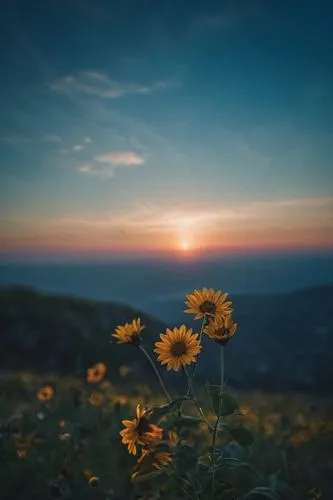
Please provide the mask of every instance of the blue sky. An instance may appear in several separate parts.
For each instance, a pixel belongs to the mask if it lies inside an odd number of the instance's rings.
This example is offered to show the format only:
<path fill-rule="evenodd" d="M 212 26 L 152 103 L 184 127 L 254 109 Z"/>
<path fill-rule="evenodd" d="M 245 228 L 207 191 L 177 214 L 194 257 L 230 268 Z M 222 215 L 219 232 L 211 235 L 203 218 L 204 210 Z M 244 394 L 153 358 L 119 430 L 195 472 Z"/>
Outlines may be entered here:
<path fill-rule="evenodd" d="M 39 250 L 74 251 L 78 249 L 116 251 L 192 249 L 204 246 L 202 240 L 211 248 L 333 246 L 333 73 L 330 63 L 333 45 L 330 21 L 333 11 L 331 2 L 294 2 L 255 1 L 205 2 L 153 2 L 76 0 L 41 2 L 13 1 L 3 7 L 1 28 L 7 42 L 1 49 L 3 76 L 0 82 L 1 115 L 0 128 L 1 232 L 0 247 L 5 251 Z"/>

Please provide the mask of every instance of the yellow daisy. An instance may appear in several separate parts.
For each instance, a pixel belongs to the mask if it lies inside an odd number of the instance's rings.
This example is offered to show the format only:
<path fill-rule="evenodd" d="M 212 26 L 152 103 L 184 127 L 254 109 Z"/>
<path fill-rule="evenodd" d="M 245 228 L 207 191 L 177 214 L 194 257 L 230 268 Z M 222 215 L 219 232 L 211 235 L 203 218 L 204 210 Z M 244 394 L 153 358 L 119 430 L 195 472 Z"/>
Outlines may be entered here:
<path fill-rule="evenodd" d="M 104 377 L 107 369 L 104 363 L 98 363 L 96 364 L 90 368 L 89 367 L 86 374 L 86 378 L 89 383 L 97 383 L 101 381 Z"/>
<path fill-rule="evenodd" d="M 201 347 L 198 340 L 198 334 L 193 334 L 191 329 L 187 330 L 185 325 L 182 325 L 179 329 L 175 327 L 173 330 L 167 329 L 165 334 L 160 334 L 161 341 L 155 343 L 156 349 L 153 350 L 159 355 L 158 359 L 162 365 L 167 365 L 167 370 L 179 371 L 181 367 L 197 361 L 196 356 L 200 353 Z"/>
<path fill-rule="evenodd" d="M 136 410 L 136 417 L 132 420 L 123 420 L 122 423 L 126 428 L 119 432 L 122 437 L 122 443 L 127 444 L 129 453 L 135 455 L 137 452 L 136 444 L 145 445 L 151 445 L 162 439 L 163 430 L 155 425 L 150 423 L 143 408 L 137 405 Z"/>
<path fill-rule="evenodd" d="M 132 478 L 145 473 L 150 472 L 155 468 L 160 470 L 168 466 L 172 461 L 172 456 L 169 452 L 159 451 L 155 450 L 143 449 L 140 457 L 137 461 L 137 463 L 133 470 Z"/>
<path fill-rule="evenodd" d="M 54 390 L 51 386 L 47 385 L 43 387 L 37 392 L 37 399 L 42 402 L 51 400 L 54 394 Z"/>
<path fill-rule="evenodd" d="M 125 325 L 121 325 L 117 327 L 115 333 L 111 336 L 115 337 L 117 343 L 122 344 L 129 344 L 140 345 L 140 338 L 139 336 L 141 332 L 145 327 L 144 325 L 141 325 L 141 319 L 137 318 L 132 321 L 132 323 L 126 323 Z"/>
<path fill-rule="evenodd" d="M 194 319 L 209 318 L 224 316 L 232 312 L 230 308 L 232 301 L 226 302 L 229 293 L 223 293 L 220 291 L 215 292 L 212 288 L 210 289 L 204 288 L 200 291 L 195 289 L 193 293 L 186 296 L 185 305 L 189 308 L 183 312 L 196 315 Z"/>
<path fill-rule="evenodd" d="M 205 326 L 204 332 L 213 340 L 221 345 L 225 345 L 235 333 L 238 325 L 233 322 L 231 313 L 224 317 L 219 317 L 212 319 L 206 327 Z"/>

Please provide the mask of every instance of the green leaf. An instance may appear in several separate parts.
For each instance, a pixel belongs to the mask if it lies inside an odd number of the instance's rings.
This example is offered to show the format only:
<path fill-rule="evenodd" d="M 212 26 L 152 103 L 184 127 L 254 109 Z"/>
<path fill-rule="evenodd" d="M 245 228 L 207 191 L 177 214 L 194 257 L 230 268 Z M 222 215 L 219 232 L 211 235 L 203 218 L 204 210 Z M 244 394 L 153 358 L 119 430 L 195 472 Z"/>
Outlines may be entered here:
<path fill-rule="evenodd" d="M 243 497 L 244 499 L 245 500 L 260 500 L 267 499 L 276 500 L 280 500 L 280 496 L 273 490 L 269 488 L 263 487 L 257 487 L 253 489 Z"/>
<path fill-rule="evenodd" d="M 159 419 L 178 408 L 181 404 L 182 402 L 186 400 L 190 400 L 190 398 L 186 397 L 180 397 L 171 402 L 171 403 L 164 405 L 157 406 L 152 408 L 148 411 L 149 415 L 153 417 L 154 418 Z"/>
<path fill-rule="evenodd" d="M 235 441 L 239 444 L 244 447 L 247 447 L 252 445 L 254 441 L 254 437 L 251 431 L 247 428 L 240 425 L 236 425 L 238 426 L 230 427 L 228 428 L 229 432 Z"/>
<path fill-rule="evenodd" d="M 238 401 L 234 397 L 227 393 L 222 391 L 222 402 L 220 402 L 221 386 L 206 384 L 206 390 L 211 400 L 212 406 L 217 416 L 225 416 L 233 414 L 237 410 L 239 410 L 239 405 Z"/>

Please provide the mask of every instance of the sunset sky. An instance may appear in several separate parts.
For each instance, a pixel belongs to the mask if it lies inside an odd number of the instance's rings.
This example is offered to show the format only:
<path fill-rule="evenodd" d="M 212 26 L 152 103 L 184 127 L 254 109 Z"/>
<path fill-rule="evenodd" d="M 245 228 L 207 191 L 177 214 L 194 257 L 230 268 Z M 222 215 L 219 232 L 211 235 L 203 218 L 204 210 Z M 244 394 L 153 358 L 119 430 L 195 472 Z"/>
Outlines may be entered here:
<path fill-rule="evenodd" d="M 11 0 L 2 7 L 0 26 L 6 41 L 1 48 L 2 76 L 0 80 L 0 254 L 23 254 L 123 254 L 237 250 L 333 249 L 333 73 L 331 63 L 333 40 L 331 29 L 333 6 L 331 1 L 307 1 L 301 2 L 258 0 L 209 1 L 59 0 L 39 1 Z"/>

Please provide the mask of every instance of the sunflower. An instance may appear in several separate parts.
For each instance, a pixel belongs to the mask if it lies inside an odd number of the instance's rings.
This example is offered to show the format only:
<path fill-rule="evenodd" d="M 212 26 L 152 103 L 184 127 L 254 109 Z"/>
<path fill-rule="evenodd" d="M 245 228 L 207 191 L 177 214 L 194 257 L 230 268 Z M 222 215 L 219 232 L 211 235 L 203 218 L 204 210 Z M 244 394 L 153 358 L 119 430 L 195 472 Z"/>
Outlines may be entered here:
<path fill-rule="evenodd" d="M 169 452 L 153 450 L 143 449 L 140 457 L 138 458 L 137 463 L 133 470 L 132 479 L 139 475 L 150 472 L 154 469 L 160 470 L 168 466 L 172 461 L 172 456 Z"/>
<path fill-rule="evenodd" d="M 101 392 L 93 391 L 88 400 L 89 401 L 91 405 L 98 407 L 103 403 L 105 398 L 103 394 Z"/>
<path fill-rule="evenodd" d="M 215 292 L 212 288 L 210 289 L 204 288 L 200 291 L 195 288 L 193 294 L 186 295 L 185 305 L 189 308 L 183 312 L 196 315 L 194 319 L 199 319 L 203 318 L 208 319 L 232 313 L 230 307 L 233 302 L 226 302 L 226 298 L 228 297 L 228 293 L 223 293 L 220 291 Z"/>
<path fill-rule="evenodd" d="M 144 409 L 137 405 L 136 410 L 136 417 L 132 420 L 123 420 L 122 423 L 125 427 L 120 433 L 123 444 L 128 444 L 128 450 L 130 454 L 136 455 L 137 451 L 136 444 L 145 445 L 151 445 L 162 439 L 163 430 L 155 425 L 150 423 L 149 422 Z"/>
<path fill-rule="evenodd" d="M 54 394 L 54 390 L 51 386 L 47 385 L 43 387 L 37 392 L 37 399 L 42 402 L 51 400 Z"/>
<path fill-rule="evenodd" d="M 160 334 L 161 342 L 156 342 L 154 351 L 159 355 L 158 358 L 162 365 L 167 365 L 167 371 L 171 370 L 178 371 L 183 366 L 191 364 L 192 362 L 196 362 L 196 356 L 200 353 L 201 347 L 198 340 L 198 334 L 193 334 L 191 329 L 187 330 L 185 325 L 182 325 L 179 329 L 175 327 L 173 330 L 167 329 L 165 334 Z"/>
<path fill-rule="evenodd" d="M 132 321 L 132 323 L 126 323 L 125 325 L 121 325 L 117 327 L 115 333 L 111 335 L 116 338 L 116 342 L 120 344 L 133 344 L 138 346 L 140 343 L 140 338 L 139 336 L 141 332 L 145 327 L 144 325 L 141 325 L 141 319 L 137 318 Z"/>
<path fill-rule="evenodd" d="M 224 317 L 219 317 L 212 319 L 206 327 L 205 326 L 204 332 L 213 340 L 221 345 L 225 345 L 235 333 L 237 328 L 237 323 L 233 322 L 231 313 Z"/>
<path fill-rule="evenodd" d="M 89 383 L 97 383 L 101 381 L 104 377 L 106 372 L 106 367 L 104 363 L 96 363 L 95 365 L 88 369 L 86 374 L 86 378 Z"/>

